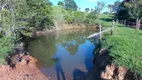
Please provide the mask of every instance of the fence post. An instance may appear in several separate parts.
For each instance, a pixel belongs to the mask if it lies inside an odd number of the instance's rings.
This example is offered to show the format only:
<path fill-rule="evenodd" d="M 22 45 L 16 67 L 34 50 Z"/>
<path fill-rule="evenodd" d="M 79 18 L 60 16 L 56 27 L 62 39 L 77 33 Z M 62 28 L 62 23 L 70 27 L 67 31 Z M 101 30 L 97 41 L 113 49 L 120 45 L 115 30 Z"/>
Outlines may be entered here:
<path fill-rule="evenodd" d="M 102 32 L 102 27 L 103 26 L 99 25 L 100 35 L 100 40 L 102 40 L 102 35 L 101 30 Z"/>
<path fill-rule="evenodd" d="M 115 24 L 114 26 L 115 23 L 113 19 L 112 25 L 111 36 L 114 32 L 114 28 Z"/>
<path fill-rule="evenodd" d="M 139 19 L 137 17 L 136 22 L 136 29 L 138 29 L 138 25 Z"/>
<path fill-rule="evenodd" d="M 124 25 L 126 25 L 126 20 L 124 20 Z"/>
<path fill-rule="evenodd" d="M 141 20 L 139 18 L 138 23 L 138 31 L 140 28 L 141 24 Z"/>
<path fill-rule="evenodd" d="M 115 24 L 114 31 L 114 35 L 116 33 L 116 29 L 118 25 L 118 18 L 114 24 Z"/>

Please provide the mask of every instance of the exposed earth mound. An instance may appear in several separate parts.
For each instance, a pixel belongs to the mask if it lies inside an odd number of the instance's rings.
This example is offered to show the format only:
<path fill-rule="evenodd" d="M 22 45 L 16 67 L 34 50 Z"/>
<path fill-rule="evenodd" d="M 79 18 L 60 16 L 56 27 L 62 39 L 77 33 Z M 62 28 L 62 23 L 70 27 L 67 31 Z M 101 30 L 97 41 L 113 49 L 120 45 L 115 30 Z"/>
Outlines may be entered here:
<path fill-rule="evenodd" d="M 25 56 L 22 56 L 21 62 L 14 62 L 10 63 L 10 67 L 9 65 L 1 65 L 0 68 L 0 80 L 47 80 L 49 79 L 45 76 L 44 75 L 36 66 L 36 64 L 35 64 L 37 60 L 32 57 L 28 55 L 23 55 Z"/>
<path fill-rule="evenodd" d="M 117 66 L 113 64 L 111 65 L 107 65 L 105 71 L 102 72 L 101 77 L 103 80 L 137 80 L 137 75 L 134 73 L 133 73 L 126 68 L 125 67 Z"/>

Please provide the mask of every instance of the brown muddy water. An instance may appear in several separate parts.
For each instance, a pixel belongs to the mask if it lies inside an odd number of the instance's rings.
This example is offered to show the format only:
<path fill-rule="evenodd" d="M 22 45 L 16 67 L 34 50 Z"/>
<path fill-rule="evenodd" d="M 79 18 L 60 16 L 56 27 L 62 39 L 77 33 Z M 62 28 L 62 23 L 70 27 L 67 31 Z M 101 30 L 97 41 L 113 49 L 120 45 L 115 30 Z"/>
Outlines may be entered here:
<path fill-rule="evenodd" d="M 93 67 L 93 57 L 94 59 L 93 50 L 95 49 L 94 40 L 89 39 L 85 38 L 92 34 L 96 32 L 95 31 L 87 30 L 71 30 L 69 31 L 59 31 L 48 33 L 48 34 L 37 37 L 34 41 L 30 42 L 29 43 L 28 50 L 32 55 L 32 56 L 36 57 L 38 61 L 37 65 L 41 71 L 42 72 L 47 76 L 50 77 L 50 80 L 73 80 L 73 78 L 87 74 Z"/>

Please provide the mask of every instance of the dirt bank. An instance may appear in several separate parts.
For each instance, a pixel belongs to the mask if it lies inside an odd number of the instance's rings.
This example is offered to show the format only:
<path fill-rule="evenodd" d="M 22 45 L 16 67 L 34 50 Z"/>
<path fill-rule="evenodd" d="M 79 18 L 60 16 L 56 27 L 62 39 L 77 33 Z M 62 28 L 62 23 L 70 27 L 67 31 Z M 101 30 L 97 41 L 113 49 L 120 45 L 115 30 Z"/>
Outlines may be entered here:
<path fill-rule="evenodd" d="M 36 63 L 37 60 L 30 56 L 26 55 L 27 56 L 22 56 L 24 57 L 21 62 L 17 63 L 13 68 L 13 69 L 9 67 L 11 66 L 7 65 L 1 65 L 0 68 L 0 80 L 50 80 L 44 75 L 43 74 L 38 68 L 37 68 L 35 63 Z M 29 59 L 31 60 L 27 63 L 25 60 L 28 56 L 28 60 Z"/>
<path fill-rule="evenodd" d="M 102 72 L 101 75 L 102 80 L 137 80 L 138 78 L 138 76 L 134 73 L 130 71 L 129 70 L 128 68 L 120 66 L 117 66 L 113 64 L 111 65 L 107 65 L 105 69 L 106 70 Z"/>
<path fill-rule="evenodd" d="M 89 74 L 86 80 L 139 80 L 137 75 L 133 72 L 127 68 L 126 67 L 118 66 L 112 63 L 113 57 L 109 55 L 109 49 L 103 49 L 101 50 L 100 50 L 99 54 L 95 55 L 95 57 L 94 66 L 92 70 Z"/>

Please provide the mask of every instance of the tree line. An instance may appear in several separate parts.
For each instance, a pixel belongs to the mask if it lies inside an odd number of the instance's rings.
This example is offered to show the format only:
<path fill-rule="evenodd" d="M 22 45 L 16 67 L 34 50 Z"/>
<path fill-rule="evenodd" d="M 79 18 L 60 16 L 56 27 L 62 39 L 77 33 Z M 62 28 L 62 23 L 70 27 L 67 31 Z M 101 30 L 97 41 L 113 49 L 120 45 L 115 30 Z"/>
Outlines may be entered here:
<path fill-rule="evenodd" d="M 88 26 L 92 26 L 98 23 L 97 21 L 99 17 L 99 15 L 105 6 L 105 3 L 103 2 L 97 2 L 97 5 L 93 7 L 95 8 L 90 10 L 89 8 L 85 8 L 85 12 L 80 10 L 82 9 L 78 7 L 74 0 L 64 0 L 63 2 L 61 1 L 58 2 L 58 5 L 63 8 L 63 12 L 62 14 L 64 15 L 64 19 L 62 19 L 66 22 L 64 23 L 71 24 L 81 25 L 82 24 Z"/>
<path fill-rule="evenodd" d="M 141 22 L 142 18 L 142 9 L 141 11 L 142 5 L 142 0 L 124 0 L 123 2 L 117 1 L 116 1 L 114 5 L 108 5 L 108 6 L 110 10 L 110 14 L 112 12 L 116 12 L 114 13 L 115 15 L 115 19 L 117 19 L 121 22 L 119 23 L 122 23 L 130 25 L 136 25 L 136 28 L 139 29 L 140 27 Z"/>

